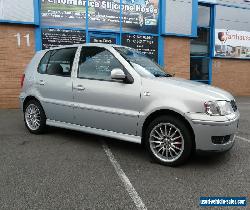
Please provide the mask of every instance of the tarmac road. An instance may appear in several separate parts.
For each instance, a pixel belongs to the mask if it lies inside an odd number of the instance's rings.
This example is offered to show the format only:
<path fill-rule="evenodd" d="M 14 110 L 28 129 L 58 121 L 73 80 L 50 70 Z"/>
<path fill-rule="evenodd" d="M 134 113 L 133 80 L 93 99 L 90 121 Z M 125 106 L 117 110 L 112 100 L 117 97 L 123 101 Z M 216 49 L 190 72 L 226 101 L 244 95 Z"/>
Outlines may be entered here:
<path fill-rule="evenodd" d="M 0 209 L 135 209 L 193 209 L 201 209 L 205 207 L 199 207 L 199 196 L 248 196 L 248 204 L 250 195 L 250 98 L 243 97 L 238 99 L 241 116 L 240 126 L 234 147 L 227 153 L 219 155 L 205 156 L 194 156 L 186 165 L 176 168 L 167 167 L 151 162 L 143 147 L 139 145 L 73 131 L 55 128 L 50 128 L 45 135 L 32 135 L 26 130 L 19 110 L 0 110 Z M 107 149 L 112 153 L 112 157 L 108 156 Z M 226 207 L 222 209 L 231 209 Z"/>

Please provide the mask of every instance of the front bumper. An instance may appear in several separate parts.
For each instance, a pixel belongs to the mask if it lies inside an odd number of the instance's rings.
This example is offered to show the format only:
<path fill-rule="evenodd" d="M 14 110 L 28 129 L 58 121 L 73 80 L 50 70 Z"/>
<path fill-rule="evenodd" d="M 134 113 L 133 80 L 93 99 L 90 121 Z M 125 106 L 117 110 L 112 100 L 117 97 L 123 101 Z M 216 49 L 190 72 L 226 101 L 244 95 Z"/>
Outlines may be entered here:
<path fill-rule="evenodd" d="M 238 111 L 233 114 L 229 116 L 217 116 L 219 117 L 208 116 L 205 114 L 199 113 L 201 114 L 189 114 L 189 120 L 191 117 L 191 123 L 194 131 L 195 137 L 196 146 L 196 150 L 200 151 L 215 152 L 221 152 L 229 150 L 233 146 L 235 139 L 235 134 L 238 130 L 239 118 L 240 115 Z M 228 136 L 229 134 L 230 136 L 229 140 L 225 143 L 219 144 L 214 144 L 212 141 L 212 137 L 215 136 L 219 137 Z"/>
<path fill-rule="evenodd" d="M 25 98 L 25 94 L 24 93 L 20 93 L 19 98 L 19 105 L 22 112 L 23 110 L 23 105 Z"/>

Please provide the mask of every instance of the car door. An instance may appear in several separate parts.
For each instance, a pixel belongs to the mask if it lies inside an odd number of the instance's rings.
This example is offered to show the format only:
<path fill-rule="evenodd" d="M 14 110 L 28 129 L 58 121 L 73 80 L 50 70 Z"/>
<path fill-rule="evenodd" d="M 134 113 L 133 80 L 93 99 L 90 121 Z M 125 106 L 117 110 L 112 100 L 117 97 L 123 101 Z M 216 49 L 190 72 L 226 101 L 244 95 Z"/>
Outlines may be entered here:
<path fill-rule="evenodd" d="M 67 48 L 59 49 L 48 51 L 42 59 L 38 67 L 38 73 L 36 79 L 36 88 L 38 92 L 39 97 L 45 111 L 47 118 L 51 120 L 56 120 L 56 121 L 72 123 L 73 121 L 73 105 L 72 84 L 71 71 L 73 67 L 74 59 L 77 48 Z"/>
<path fill-rule="evenodd" d="M 120 62 L 108 49 L 102 47 L 86 46 L 82 48 L 79 60 L 79 65 L 77 75 L 73 82 L 73 92 L 75 104 L 75 109 L 76 123 L 84 126 L 127 134 L 136 135 L 140 104 L 140 84 L 137 80 L 131 84 L 127 84 L 122 81 L 115 81 L 111 79 L 111 71 L 115 68 L 124 69 L 123 65 Z"/>

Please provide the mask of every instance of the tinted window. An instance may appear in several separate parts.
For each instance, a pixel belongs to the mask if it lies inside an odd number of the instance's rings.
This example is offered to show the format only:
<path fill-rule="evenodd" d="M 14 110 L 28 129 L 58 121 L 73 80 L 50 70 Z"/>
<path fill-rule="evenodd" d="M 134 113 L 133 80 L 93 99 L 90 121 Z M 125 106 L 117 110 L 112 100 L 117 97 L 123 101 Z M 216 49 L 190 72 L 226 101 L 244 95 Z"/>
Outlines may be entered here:
<path fill-rule="evenodd" d="M 83 47 L 82 50 L 79 63 L 79 68 L 78 77 L 81 78 L 85 78 L 103 80 L 111 80 L 111 71 L 115 68 L 123 69 L 123 67 L 121 63 L 115 58 L 113 54 L 106 49 L 105 48 L 95 47 Z"/>
<path fill-rule="evenodd" d="M 40 63 L 38 69 L 39 73 L 52 75 L 63 76 L 70 76 L 75 55 L 77 48 L 67 48 L 63 49 L 53 50 L 45 54 Z"/>
<path fill-rule="evenodd" d="M 50 57 L 51 51 L 50 51 L 46 53 L 41 60 L 38 67 L 38 72 L 42 74 L 45 74 L 46 72 L 48 62 Z"/>
<path fill-rule="evenodd" d="M 198 37 L 194 39 L 191 40 L 191 55 L 199 55 L 208 56 L 210 52 L 209 49 L 210 41 L 209 43 L 210 35 L 210 29 L 206 28 L 198 28 L 197 33 Z"/>
<path fill-rule="evenodd" d="M 193 80 L 208 80 L 209 76 L 209 58 L 203 57 L 204 58 L 199 58 L 191 57 L 190 66 L 190 79 Z"/>

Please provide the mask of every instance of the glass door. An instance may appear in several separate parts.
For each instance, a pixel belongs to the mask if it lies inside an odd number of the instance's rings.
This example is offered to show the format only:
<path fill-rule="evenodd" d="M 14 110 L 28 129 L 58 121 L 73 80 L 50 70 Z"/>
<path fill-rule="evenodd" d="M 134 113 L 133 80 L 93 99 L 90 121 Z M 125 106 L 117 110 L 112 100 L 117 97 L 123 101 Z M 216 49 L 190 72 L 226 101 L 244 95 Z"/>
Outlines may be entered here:
<path fill-rule="evenodd" d="M 212 62 L 211 57 L 211 45 L 212 39 L 211 41 L 212 36 L 211 23 L 212 25 L 211 18 L 211 7 L 208 5 L 199 4 L 199 8 L 198 25 L 197 34 L 197 38 L 195 38 L 191 40 L 190 58 L 190 79 L 193 80 L 198 81 L 209 84 L 211 83 L 211 67 Z"/>

